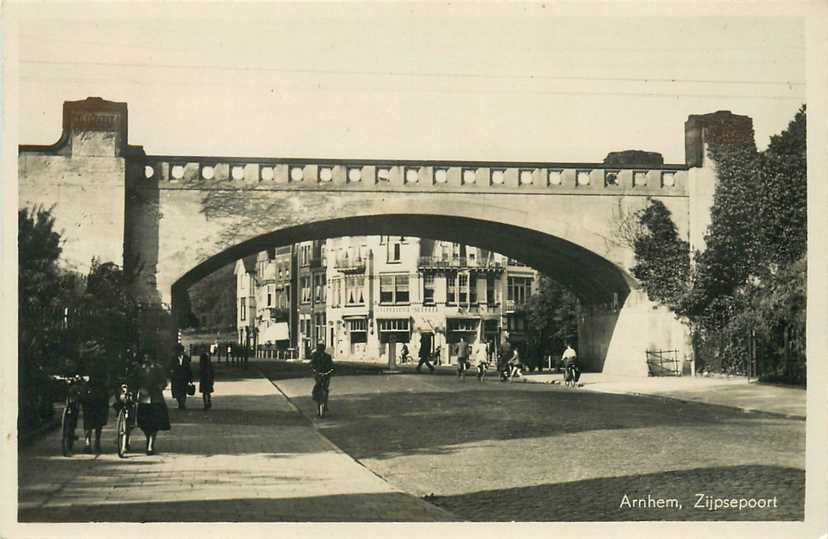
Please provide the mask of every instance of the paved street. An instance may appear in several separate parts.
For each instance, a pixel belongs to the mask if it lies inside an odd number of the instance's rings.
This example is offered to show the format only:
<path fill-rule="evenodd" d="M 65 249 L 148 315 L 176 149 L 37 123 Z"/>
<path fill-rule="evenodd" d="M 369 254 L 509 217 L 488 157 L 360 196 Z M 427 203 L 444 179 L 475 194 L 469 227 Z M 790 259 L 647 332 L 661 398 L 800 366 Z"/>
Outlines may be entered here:
<path fill-rule="evenodd" d="M 331 416 L 314 420 L 306 365 L 256 361 L 246 374 L 221 364 L 213 411 L 170 409 L 174 430 L 160 435 L 156 457 L 137 452 L 124 461 L 115 456 L 112 428 L 105 433 L 105 455 L 61 458 L 57 432 L 26 449 L 20 461 L 20 520 L 27 521 L 160 521 L 479 520 L 483 521 L 690 520 L 793 520 L 802 518 L 804 487 L 804 421 L 701 404 L 572 390 L 541 384 L 503 384 L 443 375 L 353 375 L 355 368 L 341 368 L 332 385 Z M 747 511 L 694 509 L 695 493 L 729 497 L 777 498 L 776 508 Z M 681 510 L 619 508 L 625 494 L 630 498 L 655 497 L 679 499 Z M 275 386 L 258 375 L 259 370 L 274 380 Z"/>
<path fill-rule="evenodd" d="M 326 442 L 268 381 L 248 370 L 250 378 L 217 381 L 213 410 L 204 413 L 197 399 L 187 411 L 179 411 L 169 399 L 172 431 L 159 433 L 156 456 L 147 456 L 140 451 L 144 437 L 139 430 L 134 431 L 134 453 L 122 461 L 115 453 L 113 414 L 104 435 L 104 454 L 97 457 L 81 454 L 68 458 L 60 457 L 60 443 L 57 431 L 24 451 L 19 463 L 19 520 L 34 522 L 79 521 L 373 521 L 391 520 L 416 521 L 451 520 L 453 516 L 389 485 Z"/>
<path fill-rule="evenodd" d="M 566 521 L 609 520 L 754 520 L 801 519 L 803 512 L 804 480 L 804 421 L 744 412 L 717 406 L 565 389 L 541 384 L 501 384 L 492 380 L 480 385 L 473 377 L 462 383 L 450 375 L 401 375 L 385 376 L 340 376 L 333 380 L 331 417 L 318 422 L 319 429 L 333 442 L 390 483 L 419 496 L 434 494 L 433 502 L 468 520 Z M 714 512 L 693 508 L 696 493 L 730 497 L 777 497 L 776 509 Z M 680 499 L 682 510 L 619 509 L 624 493 L 632 497 L 657 496 Z M 312 410 L 309 379 L 278 379 L 278 386 L 309 415 Z"/>

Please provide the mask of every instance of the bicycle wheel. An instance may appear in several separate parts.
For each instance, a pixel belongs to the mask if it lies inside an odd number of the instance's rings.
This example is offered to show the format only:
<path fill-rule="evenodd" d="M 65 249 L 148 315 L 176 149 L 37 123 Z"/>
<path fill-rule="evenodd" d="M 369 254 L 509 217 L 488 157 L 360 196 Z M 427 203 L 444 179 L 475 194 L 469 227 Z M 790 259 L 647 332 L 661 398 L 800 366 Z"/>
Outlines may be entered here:
<path fill-rule="evenodd" d="M 125 458 L 128 449 L 127 444 L 127 439 L 128 431 L 127 420 L 124 407 L 119 412 L 117 420 L 117 450 L 119 458 Z"/>
<path fill-rule="evenodd" d="M 71 453 L 73 448 L 75 424 L 74 417 L 71 411 L 71 407 L 67 405 L 63 411 L 61 422 L 62 424 L 62 435 L 61 439 L 62 443 L 62 452 L 63 456 L 69 456 Z"/>

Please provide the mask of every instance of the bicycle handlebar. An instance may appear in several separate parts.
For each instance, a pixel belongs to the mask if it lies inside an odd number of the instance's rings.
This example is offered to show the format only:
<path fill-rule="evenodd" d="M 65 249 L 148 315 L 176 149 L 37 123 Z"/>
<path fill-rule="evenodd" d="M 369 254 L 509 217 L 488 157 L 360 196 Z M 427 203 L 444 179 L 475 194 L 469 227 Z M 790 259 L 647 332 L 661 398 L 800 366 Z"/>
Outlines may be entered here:
<path fill-rule="evenodd" d="M 335 369 L 331 369 L 326 372 L 322 373 L 321 373 L 315 370 L 314 369 L 314 374 L 322 376 L 327 376 L 333 373 Z"/>

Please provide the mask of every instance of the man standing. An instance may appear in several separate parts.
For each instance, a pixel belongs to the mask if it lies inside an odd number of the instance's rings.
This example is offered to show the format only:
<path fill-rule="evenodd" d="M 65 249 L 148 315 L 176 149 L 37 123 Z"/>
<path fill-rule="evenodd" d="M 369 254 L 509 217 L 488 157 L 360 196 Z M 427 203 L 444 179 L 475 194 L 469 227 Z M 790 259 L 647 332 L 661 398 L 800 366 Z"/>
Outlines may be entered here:
<path fill-rule="evenodd" d="M 465 375 L 465 371 L 468 367 L 469 357 L 469 347 L 464 337 L 461 337 L 460 341 L 458 344 L 458 377 L 464 380 Z"/>
<path fill-rule="evenodd" d="M 192 382 L 192 373 L 189 358 L 184 355 L 184 348 L 180 343 L 177 347 L 177 354 L 171 366 L 172 394 L 173 398 L 177 400 L 179 409 L 186 409 L 186 400 L 189 386 Z"/>

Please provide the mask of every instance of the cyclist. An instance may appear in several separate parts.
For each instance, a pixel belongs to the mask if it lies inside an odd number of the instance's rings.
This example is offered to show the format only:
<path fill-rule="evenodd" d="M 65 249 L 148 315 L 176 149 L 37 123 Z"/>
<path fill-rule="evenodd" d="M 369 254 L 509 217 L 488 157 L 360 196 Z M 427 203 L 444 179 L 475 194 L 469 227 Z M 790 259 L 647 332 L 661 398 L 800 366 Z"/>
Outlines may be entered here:
<path fill-rule="evenodd" d="M 565 373 L 564 377 L 566 382 L 571 383 L 572 387 L 574 387 L 578 381 L 580 374 L 577 364 L 577 355 L 575 351 L 568 342 L 562 355 L 562 359 L 565 365 Z"/>
<path fill-rule="evenodd" d="M 314 373 L 314 378 L 315 382 L 312 393 L 314 401 L 318 402 L 322 392 L 327 395 L 330 385 L 330 376 L 333 372 L 334 366 L 331 356 L 325 351 L 326 347 L 323 342 L 319 342 L 315 350 L 311 356 L 311 367 Z M 325 401 L 325 407 L 327 406 Z"/>

